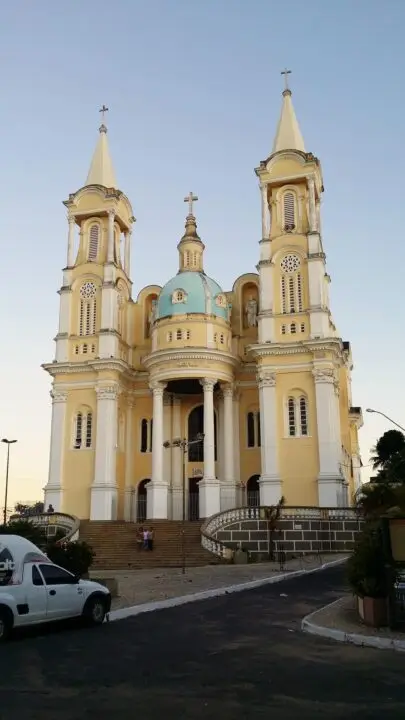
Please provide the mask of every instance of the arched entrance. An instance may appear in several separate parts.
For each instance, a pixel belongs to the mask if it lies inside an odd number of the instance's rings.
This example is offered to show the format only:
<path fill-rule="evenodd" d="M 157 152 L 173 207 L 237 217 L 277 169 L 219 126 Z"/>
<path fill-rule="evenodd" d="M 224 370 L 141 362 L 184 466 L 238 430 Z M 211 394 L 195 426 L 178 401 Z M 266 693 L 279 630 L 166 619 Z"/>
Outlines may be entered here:
<path fill-rule="evenodd" d="M 199 488 L 198 483 L 202 478 L 198 478 L 192 477 L 188 479 L 188 519 L 191 521 L 195 521 L 199 519 Z"/>
<path fill-rule="evenodd" d="M 145 522 L 147 515 L 147 491 L 146 486 L 150 481 L 150 479 L 144 479 L 139 483 L 137 491 L 137 522 Z"/>
<path fill-rule="evenodd" d="M 259 483 L 260 475 L 252 475 L 248 480 L 246 484 L 246 500 L 247 506 L 252 507 L 258 507 L 260 504 L 260 488 Z"/>
<path fill-rule="evenodd" d="M 204 433 L 204 405 L 199 405 L 191 411 L 188 417 L 188 440 L 191 441 L 200 433 Z M 188 446 L 188 462 L 204 462 L 204 446 L 203 442 Z M 216 412 L 214 412 L 214 432 L 215 454 L 215 462 L 217 459 L 217 421 Z"/>

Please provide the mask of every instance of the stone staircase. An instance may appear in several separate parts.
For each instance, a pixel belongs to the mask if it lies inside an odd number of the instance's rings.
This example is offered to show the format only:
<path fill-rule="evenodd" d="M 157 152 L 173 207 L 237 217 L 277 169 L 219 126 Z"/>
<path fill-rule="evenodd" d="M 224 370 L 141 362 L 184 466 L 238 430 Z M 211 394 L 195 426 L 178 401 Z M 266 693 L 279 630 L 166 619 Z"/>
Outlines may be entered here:
<path fill-rule="evenodd" d="M 163 567 L 180 567 L 182 563 L 182 523 L 176 521 L 156 520 L 149 523 L 144 523 L 144 527 L 154 527 L 154 546 L 152 551 L 139 550 L 137 540 L 140 524 L 117 521 L 106 522 L 102 521 L 80 521 L 79 539 L 91 545 L 96 554 L 92 569 L 115 570 L 141 569 Z M 185 523 L 186 566 L 190 567 L 218 564 L 222 560 L 201 546 L 201 521 Z"/>

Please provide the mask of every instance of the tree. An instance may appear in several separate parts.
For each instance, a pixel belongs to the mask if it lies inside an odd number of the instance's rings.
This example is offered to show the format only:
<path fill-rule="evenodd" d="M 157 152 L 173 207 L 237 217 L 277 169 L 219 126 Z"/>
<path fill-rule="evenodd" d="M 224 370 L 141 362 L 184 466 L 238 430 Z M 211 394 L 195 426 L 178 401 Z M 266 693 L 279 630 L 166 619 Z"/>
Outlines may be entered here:
<path fill-rule="evenodd" d="M 24 517 L 36 515 L 44 513 L 44 502 L 38 501 L 32 505 L 25 504 L 21 503 L 17 503 L 14 508 L 15 512 Z"/>
<path fill-rule="evenodd" d="M 362 485 L 356 499 L 356 505 L 360 513 L 367 518 L 378 517 L 387 512 L 405 513 L 405 436 L 399 430 L 390 430 L 380 437 L 372 451 L 374 453 L 372 457 L 373 467 L 378 470 L 377 475 L 371 479 L 369 483 Z"/>
<path fill-rule="evenodd" d="M 17 535 L 25 538 L 41 549 L 43 550 L 47 541 L 45 532 L 42 528 L 26 519 L 18 519 L 10 521 L 7 525 L 0 525 L 0 535 Z"/>
<path fill-rule="evenodd" d="M 372 451 L 373 454 L 371 458 L 373 469 L 378 469 L 383 470 L 393 462 L 398 454 L 405 452 L 405 435 L 398 430 L 389 430 L 380 437 Z"/>

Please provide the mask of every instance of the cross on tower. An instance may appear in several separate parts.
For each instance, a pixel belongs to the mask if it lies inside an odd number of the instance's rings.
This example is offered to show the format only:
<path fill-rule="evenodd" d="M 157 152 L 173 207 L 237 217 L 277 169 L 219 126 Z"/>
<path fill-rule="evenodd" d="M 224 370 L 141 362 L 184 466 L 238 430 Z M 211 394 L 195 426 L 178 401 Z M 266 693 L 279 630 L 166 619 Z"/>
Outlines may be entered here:
<path fill-rule="evenodd" d="M 102 113 L 102 122 L 104 122 L 104 116 L 106 112 L 108 112 L 109 109 L 103 104 L 102 108 L 100 108 L 99 112 Z"/>
<path fill-rule="evenodd" d="M 285 85 L 285 90 L 289 90 L 288 81 L 288 75 L 291 74 L 291 70 L 283 69 L 285 70 L 280 73 L 283 75 L 284 75 Z"/>
<path fill-rule="evenodd" d="M 190 192 L 188 196 L 184 198 L 184 202 L 187 202 L 189 205 L 189 215 L 193 215 L 193 202 L 198 201 L 198 197 L 192 194 L 194 193 Z"/>

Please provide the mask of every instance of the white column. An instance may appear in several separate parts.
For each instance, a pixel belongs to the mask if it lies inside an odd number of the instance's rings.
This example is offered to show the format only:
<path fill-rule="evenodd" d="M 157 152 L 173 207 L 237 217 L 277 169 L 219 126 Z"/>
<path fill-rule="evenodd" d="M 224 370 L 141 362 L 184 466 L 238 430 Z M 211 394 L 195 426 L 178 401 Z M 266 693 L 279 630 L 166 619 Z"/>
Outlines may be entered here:
<path fill-rule="evenodd" d="M 124 270 L 128 278 L 130 277 L 130 264 L 131 242 L 131 237 L 132 231 L 128 229 L 125 233 L 125 237 L 124 260 Z"/>
<path fill-rule="evenodd" d="M 91 497 L 90 520 L 117 520 L 116 454 L 117 446 L 117 433 L 118 397 L 119 389 L 117 384 L 112 385 L 101 385 L 96 388 L 97 400 L 97 413 L 95 459 L 95 473 L 94 482 L 91 488 Z"/>
<path fill-rule="evenodd" d="M 163 445 L 164 440 L 163 433 L 163 395 L 166 385 L 163 383 L 155 382 L 150 384 L 153 394 L 153 421 L 152 444 L 152 475 L 151 482 L 147 484 L 147 515 L 148 519 L 167 519 L 168 515 L 168 485 L 163 472 L 163 454 L 164 450 Z"/>
<path fill-rule="evenodd" d="M 115 210 L 108 210 L 108 239 L 107 262 L 112 264 L 114 261 L 114 230 Z"/>
<path fill-rule="evenodd" d="M 126 522 L 135 521 L 135 488 L 133 482 L 133 444 L 132 431 L 133 409 L 135 404 L 132 398 L 127 399 L 126 420 L 125 447 L 125 488 L 124 511 L 124 518 Z"/>
<path fill-rule="evenodd" d="M 261 196 L 261 203 L 262 225 L 262 239 L 266 239 L 269 237 L 270 229 L 269 214 L 269 210 L 267 194 L 267 187 L 268 187 L 266 183 L 260 184 Z"/>
<path fill-rule="evenodd" d="M 75 215 L 68 215 L 68 222 L 69 226 L 68 235 L 67 260 L 67 268 L 73 267 L 75 259 L 74 256 L 75 246 L 74 248 L 75 242 Z"/>
<path fill-rule="evenodd" d="M 270 506 L 278 503 L 282 495 L 282 489 L 278 466 L 278 454 L 277 447 L 279 438 L 277 428 L 276 380 L 276 375 L 269 371 L 262 370 L 258 377 L 260 412 L 261 434 L 261 468 L 260 489 L 260 505 L 265 506 Z"/>
<path fill-rule="evenodd" d="M 172 438 L 172 398 L 170 394 L 164 393 L 163 400 L 163 442 L 167 441 L 171 442 Z M 171 520 L 171 509 L 170 496 L 172 481 L 171 471 L 172 469 L 171 458 L 172 448 L 163 448 L 163 476 L 164 480 L 168 486 L 168 508 L 167 517 Z"/>
<path fill-rule="evenodd" d="M 224 400 L 223 393 L 219 392 L 217 398 L 217 404 L 218 424 L 217 431 L 218 435 L 217 460 L 217 475 L 219 480 L 222 481 L 224 480 L 224 459 L 225 429 L 224 414 Z"/>
<path fill-rule="evenodd" d="M 220 484 L 215 475 L 215 440 L 214 409 L 213 392 L 216 381 L 205 377 L 201 382 L 204 392 L 204 475 L 203 479 L 199 484 L 200 512 L 200 517 L 205 518 L 214 514 L 220 512 Z"/>
<path fill-rule="evenodd" d="M 307 179 L 308 184 L 309 202 L 308 204 L 309 208 L 309 226 L 310 232 L 316 232 L 317 230 L 316 214 L 315 191 L 315 184 L 313 176 L 308 176 Z"/>
<path fill-rule="evenodd" d="M 223 393 L 224 411 L 224 471 L 224 482 L 221 487 L 221 511 L 231 509 L 237 507 L 236 494 L 236 488 L 234 470 L 234 451 L 235 439 L 233 423 L 234 416 L 233 403 L 233 395 L 234 389 L 232 384 L 222 386 Z"/>
<path fill-rule="evenodd" d="M 337 426 L 338 409 L 337 407 L 338 399 L 335 392 L 334 383 L 334 372 L 332 368 L 315 369 L 313 371 L 315 386 L 317 422 L 319 457 L 319 468 L 318 485 L 319 505 L 323 507 L 336 507 L 341 490 L 343 478 L 340 469 L 341 445 L 340 431 Z"/>
<path fill-rule="evenodd" d="M 242 501 L 241 494 L 240 462 L 240 395 L 237 389 L 234 393 L 233 402 L 233 417 L 234 439 L 234 469 L 235 483 L 237 490 L 237 506 L 240 506 Z"/>
<path fill-rule="evenodd" d="M 56 348 L 55 349 L 55 358 L 56 362 L 65 362 L 69 361 L 69 342 L 70 322 L 72 291 L 70 286 L 63 286 L 59 291 L 60 300 L 58 333 L 55 339 Z"/>
<path fill-rule="evenodd" d="M 45 511 L 50 503 L 58 513 L 62 511 L 62 489 L 63 475 L 64 445 L 66 438 L 65 429 L 66 409 L 67 393 L 59 391 L 55 388 L 51 391 L 52 405 L 51 434 L 49 464 L 48 482 L 44 489 L 44 499 Z"/>
<path fill-rule="evenodd" d="M 172 507 L 171 516 L 172 520 L 182 520 L 183 500 L 182 495 L 183 491 L 182 484 L 182 474 L 183 470 L 182 463 L 184 459 L 181 447 L 172 447 L 171 454 L 172 502 Z M 172 439 L 178 438 L 182 438 L 183 434 L 181 428 L 181 400 L 173 396 L 172 413 Z M 167 449 L 163 452 L 169 452 Z"/>

